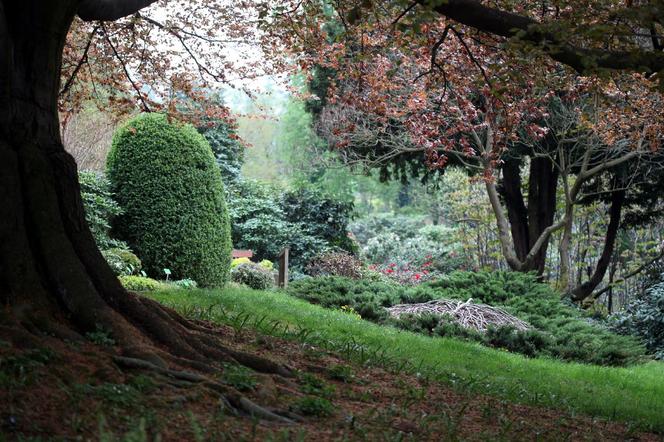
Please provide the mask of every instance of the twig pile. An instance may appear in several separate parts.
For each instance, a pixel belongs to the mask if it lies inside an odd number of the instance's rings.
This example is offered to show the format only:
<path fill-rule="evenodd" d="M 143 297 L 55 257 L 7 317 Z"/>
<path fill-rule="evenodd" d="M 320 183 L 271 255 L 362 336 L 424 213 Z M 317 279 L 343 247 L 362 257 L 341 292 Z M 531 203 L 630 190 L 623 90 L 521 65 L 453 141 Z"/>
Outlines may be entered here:
<path fill-rule="evenodd" d="M 397 318 L 404 314 L 410 314 L 419 315 L 426 314 L 447 315 L 461 326 L 465 328 L 473 329 L 479 332 L 485 332 L 489 326 L 499 327 L 502 326 L 513 326 L 515 329 L 524 331 L 532 328 L 529 324 L 517 318 L 498 308 L 482 304 L 472 304 L 472 298 L 464 302 L 445 299 L 440 299 L 418 304 L 402 304 L 396 305 L 387 309 L 390 314 Z"/>

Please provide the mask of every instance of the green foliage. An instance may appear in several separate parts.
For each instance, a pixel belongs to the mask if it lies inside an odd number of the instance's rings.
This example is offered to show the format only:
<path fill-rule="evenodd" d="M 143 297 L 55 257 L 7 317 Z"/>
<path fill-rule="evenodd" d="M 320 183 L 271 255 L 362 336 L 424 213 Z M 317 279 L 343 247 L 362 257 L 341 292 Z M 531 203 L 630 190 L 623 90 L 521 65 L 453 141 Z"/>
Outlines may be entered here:
<path fill-rule="evenodd" d="M 243 284 L 251 288 L 258 290 L 264 290 L 274 286 L 274 277 L 272 272 L 259 264 L 251 263 L 244 263 L 237 266 L 231 270 L 231 277 L 232 281 L 239 284 Z"/>
<path fill-rule="evenodd" d="M 94 332 L 89 332 L 85 335 L 90 341 L 98 345 L 110 347 L 115 345 L 115 340 L 111 336 L 110 332 L 103 328 L 98 326 Z"/>
<path fill-rule="evenodd" d="M 320 191 L 301 188 L 294 191 L 286 192 L 281 200 L 281 204 L 287 220 L 294 223 L 300 223 L 305 231 L 312 236 L 323 240 L 331 247 L 338 248 L 350 252 L 357 252 L 357 247 L 348 235 L 349 228 L 348 224 L 353 212 L 353 204 L 333 198 Z"/>
<path fill-rule="evenodd" d="M 329 398 L 333 395 L 335 391 L 334 387 L 326 383 L 321 379 L 310 373 L 304 373 L 301 374 L 300 378 L 302 383 L 302 387 L 301 389 L 305 394 L 312 395 Z"/>
<path fill-rule="evenodd" d="M 106 177 L 102 174 L 90 171 L 81 171 L 79 174 L 79 183 L 81 191 L 81 195 L 84 207 L 86 221 L 98 246 L 101 250 L 125 246 L 122 242 L 112 239 L 109 234 L 112 220 L 119 215 L 122 214 L 122 210 L 117 202 L 113 199 L 113 195 L 110 189 L 110 183 Z"/>
<path fill-rule="evenodd" d="M 328 308 L 339 309 L 344 306 L 352 307 L 362 318 L 379 322 L 387 318 L 387 312 L 384 308 L 398 303 L 405 288 L 387 283 L 362 280 L 356 280 L 340 277 L 328 276 L 326 277 L 308 278 L 292 282 L 287 289 L 289 294 Z"/>
<path fill-rule="evenodd" d="M 281 251 L 286 247 L 290 247 L 291 267 L 295 270 L 301 270 L 314 257 L 334 247 L 351 247 L 352 242 L 347 238 L 346 228 L 352 207 L 314 192 L 286 192 L 278 187 L 249 180 L 241 180 L 228 187 L 227 191 L 232 229 L 233 244 L 238 248 L 253 250 L 255 259 L 262 260 L 276 261 Z"/>
<path fill-rule="evenodd" d="M 329 400 L 321 397 L 311 396 L 306 396 L 295 401 L 291 406 L 292 410 L 305 416 L 326 417 L 333 414 L 333 405 Z"/>
<path fill-rule="evenodd" d="M 274 265 L 272 261 L 263 259 L 258 264 L 268 270 L 272 270 L 274 269 Z"/>
<path fill-rule="evenodd" d="M 182 279 L 180 280 L 176 280 L 171 283 L 179 288 L 190 290 L 190 289 L 194 289 L 198 287 L 197 282 L 191 279 Z"/>
<path fill-rule="evenodd" d="M 113 248 L 106 250 L 102 250 L 102 254 L 116 275 L 122 275 L 126 276 L 139 273 L 142 267 L 142 263 L 138 257 L 128 249 L 118 248 Z"/>
<path fill-rule="evenodd" d="M 152 291 L 164 288 L 162 283 L 151 278 L 141 276 L 129 275 L 127 276 L 120 276 L 119 279 L 122 284 L 127 290 L 136 291 Z"/>
<path fill-rule="evenodd" d="M 535 276 L 516 272 L 463 272 L 457 271 L 430 283 L 409 287 L 380 282 L 334 277 L 311 278 L 293 282 L 288 289 L 289 294 L 334 310 L 348 305 L 365 319 L 433 336 L 457 337 L 533 356 L 547 356 L 564 360 L 591 363 L 602 365 L 623 365 L 637 362 L 643 358 L 644 350 L 636 339 L 619 335 L 611 331 L 602 323 L 594 320 L 585 312 L 573 306 L 561 303 L 560 296 L 547 285 L 538 283 Z M 466 301 L 472 298 L 473 302 L 486 304 L 502 308 L 533 326 L 535 330 L 525 332 L 505 329 L 490 330 L 485 336 L 461 327 L 448 317 L 439 315 L 404 315 L 397 319 L 389 318 L 385 308 L 398 304 L 420 303 L 442 298 Z"/>
<path fill-rule="evenodd" d="M 208 142 L 211 148 L 221 172 L 222 179 L 226 185 L 234 181 L 240 180 L 242 166 L 245 158 L 245 147 L 240 141 L 236 131 L 236 127 L 227 122 L 219 120 L 214 120 L 198 128 L 199 133 L 203 135 Z"/>
<path fill-rule="evenodd" d="M 633 335 L 641 339 L 645 344 L 649 353 L 653 354 L 656 359 L 664 360 L 664 274 L 662 274 L 659 281 L 647 289 L 640 297 L 628 304 L 624 310 L 614 315 L 611 319 L 611 324 L 614 329 L 620 333 Z"/>
<path fill-rule="evenodd" d="M 456 238 L 456 229 L 439 225 L 427 225 L 423 217 L 384 214 L 356 221 L 350 226 L 360 245 L 362 254 L 371 263 L 381 265 L 392 263 L 406 264 L 410 267 L 418 268 L 426 264 L 429 271 L 446 273 L 456 269 L 467 268 L 471 265 L 469 260 L 465 258 L 461 247 Z"/>
<path fill-rule="evenodd" d="M 223 184 L 211 150 L 204 138 L 190 125 L 181 126 L 169 123 L 165 114 L 143 114 L 129 121 L 115 134 L 107 162 L 108 176 L 117 199 L 124 212 L 113 225 L 119 237 L 127 241 L 140 257 L 148 274 L 159 275 L 164 267 L 171 269 L 175 278 L 190 277 L 202 286 L 221 286 L 228 280 L 230 264 L 230 229 L 224 196 Z"/>
<path fill-rule="evenodd" d="M 258 382 L 251 370 L 243 366 L 235 364 L 224 364 L 223 372 L 220 381 L 235 388 L 240 391 L 247 391 L 254 390 L 258 384 Z"/>
<path fill-rule="evenodd" d="M 251 263 L 252 261 L 247 257 L 239 257 L 241 258 L 236 258 L 232 259 L 231 264 L 231 269 L 232 269 L 242 264 Z"/>
<path fill-rule="evenodd" d="M 342 381 L 347 383 L 352 381 L 354 377 L 353 371 L 351 367 L 347 365 L 335 364 L 328 367 L 326 371 L 327 375 L 332 379 Z"/>

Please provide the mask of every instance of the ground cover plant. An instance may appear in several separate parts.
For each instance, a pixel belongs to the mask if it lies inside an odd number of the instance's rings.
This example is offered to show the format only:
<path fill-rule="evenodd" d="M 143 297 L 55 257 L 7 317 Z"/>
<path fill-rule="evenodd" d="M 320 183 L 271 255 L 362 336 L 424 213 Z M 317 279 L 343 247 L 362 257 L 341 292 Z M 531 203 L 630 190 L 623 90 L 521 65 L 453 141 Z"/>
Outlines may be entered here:
<path fill-rule="evenodd" d="M 513 402 L 532 404 L 612 419 L 664 432 L 664 423 L 661 419 L 664 408 L 664 386 L 660 381 L 664 368 L 660 362 L 650 362 L 622 368 L 572 363 L 540 358 L 532 359 L 508 352 L 487 348 L 475 343 L 446 338 L 435 338 L 372 323 L 340 310 L 334 310 L 311 304 L 278 291 L 257 291 L 227 288 L 222 291 L 156 292 L 148 295 L 190 317 L 227 324 L 240 333 L 253 329 L 272 335 L 336 352 L 363 367 L 376 366 L 386 367 L 401 376 L 409 372 L 454 387 L 462 391 L 485 394 Z M 343 386 L 337 385 L 337 391 L 343 391 Z"/>
<path fill-rule="evenodd" d="M 636 339 L 616 334 L 600 321 L 593 320 L 589 314 L 573 306 L 561 303 L 559 295 L 545 284 L 538 283 L 535 276 L 513 272 L 462 272 L 458 271 L 425 284 L 411 287 L 382 282 L 376 282 L 335 277 L 306 279 L 292 283 L 288 290 L 289 294 L 329 308 L 338 309 L 344 306 L 350 307 L 364 318 L 382 324 L 389 324 L 430 335 L 459 337 L 531 356 L 545 356 L 564 360 L 606 365 L 622 365 L 640 362 L 645 358 L 645 349 Z M 458 326 L 447 317 L 439 315 L 405 315 L 397 319 L 391 318 L 385 308 L 400 304 L 415 304 L 430 301 L 436 299 L 452 299 L 480 303 L 502 308 L 531 325 L 534 329 L 522 331 L 508 327 L 492 328 L 484 335 Z"/>

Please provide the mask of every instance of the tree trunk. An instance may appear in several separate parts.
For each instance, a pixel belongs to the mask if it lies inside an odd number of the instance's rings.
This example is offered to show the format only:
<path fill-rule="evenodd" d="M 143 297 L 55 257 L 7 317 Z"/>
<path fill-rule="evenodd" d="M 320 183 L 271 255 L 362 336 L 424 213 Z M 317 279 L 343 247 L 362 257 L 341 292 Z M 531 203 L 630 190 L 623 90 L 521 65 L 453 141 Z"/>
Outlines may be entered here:
<path fill-rule="evenodd" d="M 126 291 L 103 258 L 85 221 L 75 161 L 64 149 L 60 138 L 57 103 L 62 52 L 68 30 L 76 12 L 78 1 L 43 2 L 24 0 L 20 2 L 0 2 L 0 144 L 0 301 L 10 313 L 0 326 L 0 333 L 15 327 L 41 337 L 45 334 L 78 341 L 84 334 L 101 328 L 108 332 L 121 349 L 122 356 L 132 361 L 141 360 L 156 368 L 172 364 L 209 369 L 217 361 L 235 361 L 262 371 L 290 375 L 289 370 L 278 364 L 227 348 L 220 342 L 218 332 L 190 322 L 155 302 Z M 264 417 L 270 414 L 233 393 L 228 398 L 233 405 Z"/>
<path fill-rule="evenodd" d="M 556 207 L 556 194 L 558 179 L 558 171 L 551 160 L 547 158 L 531 158 L 529 174 L 528 201 L 528 212 L 529 248 L 532 248 L 539 237 L 543 233 L 545 229 L 553 224 Z M 542 275 L 544 271 L 546 262 L 546 258 L 549 242 L 548 239 L 540 249 L 532 265 L 532 269 L 536 271 L 538 275 Z"/>
<path fill-rule="evenodd" d="M 558 173 L 551 160 L 547 158 L 532 158 L 530 162 L 528 185 L 528 203 L 526 207 L 521 189 L 520 161 L 513 158 L 507 158 L 502 168 L 502 181 L 500 191 L 507 211 L 515 254 L 520 261 L 525 261 L 528 254 L 547 227 L 553 224 L 556 207 L 556 193 L 558 178 Z M 547 239 L 539 249 L 534 258 L 528 264 L 521 267 L 519 271 L 528 272 L 535 271 L 539 276 L 543 275 L 545 268 L 549 239 Z"/>
<path fill-rule="evenodd" d="M 613 253 L 616 238 L 619 230 L 623 205 L 625 200 L 626 190 L 617 190 L 612 193 L 611 198 L 611 205 L 609 209 L 609 222 L 604 242 L 604 247 L 594 271 L 588 280 L 575 288 L 571 292 L 571 299 L 578 302 L 584 301 L 590 298 L 597 287 L 602 281 L 610 264 Z"/>
<path fill-rule="evenodd" d="M 502 168 L 503 177 L 501 189 L 501 195 L 504 199 L 510 225 L 511 234 L 515 252 L 520 261 L 524 261 L 530 249 L 530 244 L 528 224 L 528 212 L 521 189 L 521 176 L 520 171 L 521 161 L 513 158 L 507 158 Z"/>

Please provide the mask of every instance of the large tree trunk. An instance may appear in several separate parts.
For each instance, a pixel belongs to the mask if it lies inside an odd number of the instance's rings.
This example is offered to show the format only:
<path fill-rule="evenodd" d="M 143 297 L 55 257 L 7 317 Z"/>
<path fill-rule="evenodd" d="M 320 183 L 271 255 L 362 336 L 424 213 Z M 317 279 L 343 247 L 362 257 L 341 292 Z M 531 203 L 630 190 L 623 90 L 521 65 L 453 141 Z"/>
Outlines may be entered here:
<path fill-rule="evenodd" d="M 171 364 L 207 369 L 213 365 L 212 361 L 235 361 L 263 371 L 290 374 L 285 367 L 251 355 L 237 352 L 224 346 L 215 331 L 193 324 L 155 302 L 128 292 L 123 288 L 99 251 L 85 221 L 75 161 L 64 149 L 60 138 L 57 105 L 62 51 L 69 27 L 77 11 L 78 0 L 47 2 L 23 0 L 19 2 L 0 2 L 0 164 L 0 301 L 11 313 L 7 324 L 0 324 L 0 331 L 16 328 L 40 336 L 46 334 L 76 340 L 86 333 L 100 328 L 108 331 L 122 350 L 122 357 L 142 361 L 162 369 Z M 263 417 L 276 417 L 248 403 L 233 392 L 230 396 L 237 406 L 252 409 Z"/>
<path fill-rule="evenodd" d="M 528 254 L 544 231 L 553 224 L 556 206 L 556 193 L 558 177 L 557 170 L 548 158 L 531 158 L 528 179 L 527 206 L 521 189 L 522 183 L 520 172 L 521 161 L 513 158 L 507 158 L 502 168 L 502 181 L 500 190 L 507 212 L 515 254 L 520 261 L 525 261 Z M 539 249 L 534 258 L 528 264 L 521 267 L 519 271 L 528 272 L 534 271 L 540 276 L 544 273 L 549 242 L 548 238 Z"/>

